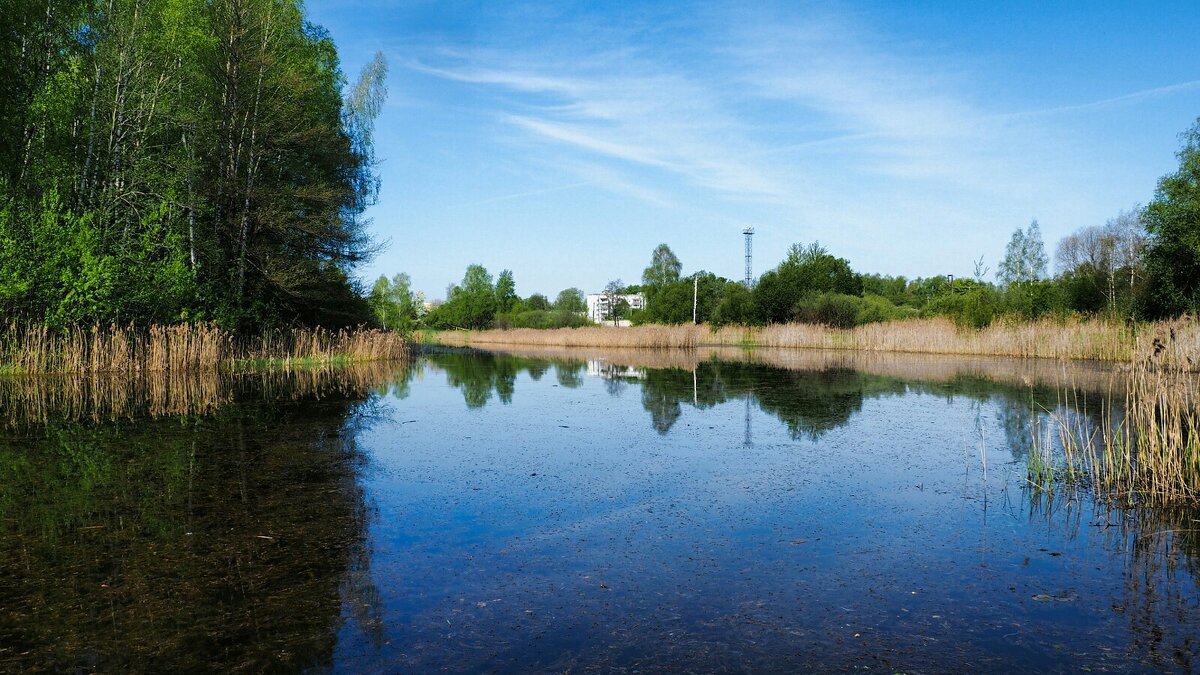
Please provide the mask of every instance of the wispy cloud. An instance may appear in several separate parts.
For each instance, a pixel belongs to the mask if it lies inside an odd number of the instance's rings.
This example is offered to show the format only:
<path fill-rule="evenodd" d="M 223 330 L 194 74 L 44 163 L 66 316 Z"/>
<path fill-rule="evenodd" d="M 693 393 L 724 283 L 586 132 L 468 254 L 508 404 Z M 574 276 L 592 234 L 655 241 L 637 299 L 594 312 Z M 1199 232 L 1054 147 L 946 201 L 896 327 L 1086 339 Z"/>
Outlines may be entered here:
<path fill-rule="evenodd" d="M 1189 91 L 1200 90 L 1200 80 L 1192 80 L 1174 84 L 1141 90 L 1127 94 L 1085 103 L 1058 106 L 1034 110 L 1007 113 L 995 116 L 999 119 L 1010 119 L 1014 120 L 1026 118 L 1044 117 L 1066 113 L 1079 112 L 1104 109 L 1116 106 L 1134 104 L 1156 98 Z"/>
<path fill-rule="evenodd" d="M 1055 126 L 1054 116 L 1139 103 L 1200 88 L 1200 79 L 1094 101 L 1019 112 L 1003 110 L 1013 98 L 990 97 L 968 64 L 943 57 L 927 46 L 895 42 L 852 15 L 829 10 L 785 8 L 776 14 L 755 10 L 715 9 L 691 18 L 686 36 L 663 40 L 660 28 L 648 38 L 634 28 L 574 23 L 546 30 L 544 41 L 498 39 L 448 52 L 443 46 L 406 63 L 409 70 L 466 88 L 489 120 L 505 133 L 506 147 L 531 162 L 579 179 L 568 186 L 592 186 L 659 207 L 688 209 L 714 225 L 754 220 L 742 210 L 752 207 L 768 233 L 774 225 L 781 237 L 842 237 L 844 246 L 869 254 L 884 230 L 908 232 L 909 242 L 937 244 L 952 238 L 971 250 L 993 250 L 1016 218 L 1023 221 L 1038 204 L 1057 203 L 1064 211 L 1073 204 L 1061 195 L 1064 177 L 1077 169 L 1081 143 Z M 532 197 L 565 188 L 516 192 L 476 203 Z"/>
<path fill-rule="evenodd" d="M 574 189 L 594 184 L 594 181 L 578 181 L 572 183 L 545 188 L 502 195 L 461 204 L 453 205 L 447 208 L 460 208 L 473 207 L 543 195 Z"/>

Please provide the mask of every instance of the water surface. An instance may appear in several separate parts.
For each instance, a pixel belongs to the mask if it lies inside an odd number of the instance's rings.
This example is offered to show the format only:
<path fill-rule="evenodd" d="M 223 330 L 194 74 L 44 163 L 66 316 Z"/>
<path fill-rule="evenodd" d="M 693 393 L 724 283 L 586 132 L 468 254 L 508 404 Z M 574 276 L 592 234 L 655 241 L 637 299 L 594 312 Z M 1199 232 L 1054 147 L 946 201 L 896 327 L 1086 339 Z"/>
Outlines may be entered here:
<path fill-rule="evenodd" d="M 181 382 L 82 380 L 0 380 L 0 670 L 287 670 L 375 672 L 490 671 L 891 669 L 885 672 L 1195 669 L 1199 612 L 1196 511 L 1101 507 L 1085 493 L 1037 491 L 1025 479 L 1033 429 L 1066 399 L 1084 416 L 1098 416 L 1111 377 L 1102 369 L 1023 361 L 851 355 L 827 352 L 568 352 L 515 354 L 446 350 L 422 354 L 405 367 Z"/>

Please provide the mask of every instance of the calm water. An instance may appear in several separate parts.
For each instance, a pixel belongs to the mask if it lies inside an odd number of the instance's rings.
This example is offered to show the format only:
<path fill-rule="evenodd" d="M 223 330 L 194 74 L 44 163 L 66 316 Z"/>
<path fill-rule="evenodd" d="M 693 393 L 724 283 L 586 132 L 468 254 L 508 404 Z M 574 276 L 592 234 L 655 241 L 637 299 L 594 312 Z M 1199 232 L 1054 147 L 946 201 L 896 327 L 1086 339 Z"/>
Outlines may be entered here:
<path fill-rule="evenodd" d="M 220 380 L 0 380 L 0 670 L 138 671 L 721 671 L 865 670 L 886 672 L 1194 670 L 1200 663 L 1200 515 L 1194 511 L 1100 508 L 1085 494 L 1037 492 L 1025 481 L 1032 422 L 1059 404 L 1063 382 L 1103 392 L 1107 373 L 1018 362 L 814 354 L 492 353 L 441 351 L 420 355 L 410 367 Z M 1077 403 L 1083 415 L 1099 416 L 1100 396 L 1083 393 Z"/>

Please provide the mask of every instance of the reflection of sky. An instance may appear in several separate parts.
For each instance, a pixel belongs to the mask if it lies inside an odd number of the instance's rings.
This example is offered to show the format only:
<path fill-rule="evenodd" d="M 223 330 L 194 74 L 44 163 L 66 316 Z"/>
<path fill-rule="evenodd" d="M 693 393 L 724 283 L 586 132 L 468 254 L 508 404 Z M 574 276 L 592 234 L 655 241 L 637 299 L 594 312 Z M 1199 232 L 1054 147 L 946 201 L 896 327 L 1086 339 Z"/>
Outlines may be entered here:
<path fill-rule="evenodd" d="M 865 653 L 904 653 L 900 661 L 940 669 L 968 661 L 984 669 L 1043 668 L 1064 658 L 1093 667 L 1105 665 L 1099 643 L 1121 652 L 1134 640 L 1127 622 L 1111 605 L 1125 596 L 1124 551 L 1101 529 L 1077 526 L 1094 518 L 1085 506 L 1047 518 L 1032 511 L 1024 493 L 1024 466 L 1007 447 L 1003 398 L 976 399 L 913 392 L 867 399 L 847 421 L 817 438 L 795 437 L 781 420 L 752 407 L 753 447 L 742 446 L 747 410 L 737 398 L 702 409 L 686 405 L 666 434 L 649 425 L 639 382 L 614 391 L 601 378 L 585 378 L 576 388 L 520 372 L 510 402 L 466 409 L 461 391 L 431 371 L 404 398 L 385 401 L 393 423 L 377 423 L 359 437 L 372 466 L 363 480 L 375 513 L 370 530 L 371 574 L 380 590 L 386 644 L 375 649 L 351 621 L 340 633 L 337 659 L 345 669 L 561 669 L 582 663 L 658 667 L 739 663 L 746 667 L 850 666 Z M 1189 631 L 1156 614 L 1170 642 Z M 1069 602 L 1033 600 L 1062 594 Z M 678 639 L 693 647 L 674 651 Z"/>

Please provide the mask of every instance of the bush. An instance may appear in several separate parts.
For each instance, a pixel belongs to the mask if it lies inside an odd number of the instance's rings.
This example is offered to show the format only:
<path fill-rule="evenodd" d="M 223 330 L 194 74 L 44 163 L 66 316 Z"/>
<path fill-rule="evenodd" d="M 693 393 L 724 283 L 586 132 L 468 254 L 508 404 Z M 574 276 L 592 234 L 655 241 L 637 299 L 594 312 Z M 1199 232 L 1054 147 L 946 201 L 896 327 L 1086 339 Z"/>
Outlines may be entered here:
<path fill-rule="evenodd" d="M 968 288 L 961 292 L 949 292 L 936 297 L 926 306 L 926 314 L 947 316 L 961 327 L 983 328 L 991 324 L 1000 311 L 1000 298 L 994 288 L 988 285 L 979 284 Z"/>
<path fill-rule="evenodd" d="M 1004 292 L 1003 307 L 1005 311 L 1030 320 L 1053 314 L 1062 315 L 1068 313 L 1063 290 L 1058 284 L 1048 280 L 1041 280 L 1010 285 Z"/>
<path fill-rule="evenodd" d="M 854 296 L 836 293 L 824 293 L 806 298 L 797 303 L 793 315 L 796 320 L 803 323 L 819 324 L 837 328 L 852 328 L 857 325 L 861 299 Z"/>
<path fill-rule="evenodd" d="M 559 310 L 527 310 L 515 312 L 497 314 L 495 320 L 495 327 L 500 329 L 519 328 L 528 328 L 543 329 L 586 326 L 592 323 L 585 316 L 574 312 Z"/>

